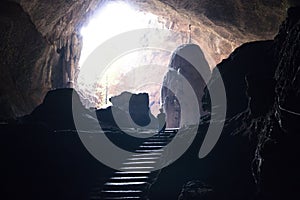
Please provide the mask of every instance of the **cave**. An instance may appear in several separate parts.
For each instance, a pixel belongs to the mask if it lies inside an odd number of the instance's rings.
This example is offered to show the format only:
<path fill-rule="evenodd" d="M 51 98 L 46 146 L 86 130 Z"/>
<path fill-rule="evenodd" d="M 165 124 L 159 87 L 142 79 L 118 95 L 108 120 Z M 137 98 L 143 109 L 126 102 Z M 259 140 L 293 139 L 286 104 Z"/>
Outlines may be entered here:
<path fill-rule="evenodd" d="M 97 1 L 78 2 L 66 1 L 58 1 L 52 4 L 43 2 L 7 1 L 3 7 L 3 22 L 3 40 L 8 41 L 2 44 L 2 48 L 12 48 L 6 55 L 2 54 L 3 65 L 9 65 L 1 68 L 1 78 L 3 82 L 1 89 L 3 95 L 1 99 L 1 118 L 8 118 L 20 116 L 30 113 L 34 107 L 41 103 L 47 91 L 56 88 L 68 87 L 69 84 L 73 84 L 80 56 L 82 45 L 81 28 L 106 1 Z M 256 40 L 271 39 L 276 33 L 281 22 L 284 18 L 287 4 L 272 2 L 269 6 L 267 1 L 257 5 L 251 3 L 243 5 L 233 2 L 218 6 L 214 6 L 215 2 L 205 1 L 199 5 L 195 3 L 163 2 L 157 1 L 149 2 L 131 1 L 130 4 L 140 10 L 160 16 L 160 20 L 173 30 L 180 33 L 186 33 L 190 24 L 193 37 L 197 44 L 201 44 L 211 68 L 228 56 L 237 47 L 243 43 Z M 17 27 L 24 26 L 25 36 Z M 23 72 L 15 71 L 16 65 L 21 67 Z M 11 13 L 22 13 L 22 15 L 15 16 Z M 13 92 L 6 92 L 10 88 L 14 88 Z M 24 39 L 28 45 L 21 45 Z M 257 25 L 256 21 L 263 21 Z M 27 53 L 20 52 L 20 48 Z M 49 10 L 50 15 L 44 10 Z M 222 13 L 222 9 L 228 11 Z M 30 37 L 33 33 L 36 37 Z M 12 38 L 21 38 L 17 40 Z M 30 46 L 29 50 L 25 49 Z"/>
<path fill-rule="evenodd" d="M 255 200 L 299 198 L 298 190 L 299 170 L 299 139 L 300 108 L 299 104 L 300 28 L 300 6 L 297 1 L 287 0 L 224 1 L 218 0 L 181 1 L 177 0 L 82 0 L 78 1 L 66 0 L 45 1 L 41 0 L 5 0 L 0 2 L 0 121 L 2 166 L 1 175 L 2 179 L 1 198 L 14 199 L 176 199 L 251 199 Z M 160 131 L 158 117 L 159 110 L 165 113 L 165 127 Z"/>

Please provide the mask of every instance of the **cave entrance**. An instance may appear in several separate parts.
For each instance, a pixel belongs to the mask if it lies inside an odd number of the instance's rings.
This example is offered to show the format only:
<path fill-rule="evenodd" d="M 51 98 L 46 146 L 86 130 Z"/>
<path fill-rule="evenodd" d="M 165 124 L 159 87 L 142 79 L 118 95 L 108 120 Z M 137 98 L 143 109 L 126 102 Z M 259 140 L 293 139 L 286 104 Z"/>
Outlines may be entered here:
<path fill-rule="evenodd" d="M 167 116 L 168 128 L 177 128 L 183 125 L 191 123 L 188 117 L 183 117 L 182 106 L 178 103 L 176 98 L 166 99 L 162 91 L 164 79 L 169 71 L 169 83 L 173 83 L 177 76 L 170 76 L 170 73 L 181 74 L 180 67 L 172 67 L 170 61 L 173 53 L 179 46 L 195 43 L 191 36 L 191 26 L 188 21 L 179 23 L 175 25 L 164 17 L 145 12 L 141 12 L 139 8 L 124 2 L 110 2 L 102 5 L 99 9 L 86 25 L 81 30 L 81 34 L 83 38 L 83 46 L 79 63 L 80 67 L 79 72 L 75 86 L 83 98 L 83 102 L 87 107 L 100 108 L 104 108 L 111 105 L 110 98 L 120 95 L 124 92 L 136 93 L 148 93 L 149 97 L 149 105 L 152 115 L 157 116 L 159 109 L 163 106 Z M 117 40 L 116 44 L 112 40 L 133 31 L 144 29 L 149 30 L 156 30 L 152 33 L 143 33 L 137 40 L 140 48 L 133 48 L 119 54 L 115 54 L 111 57 L 107 54 L 111 51 L 103 47 L 113 48 L 113 52 L 125 44 L 131 46 L 123 40 Z M 86 66 L 87 60 L 102 48 L 101 54 L 97 54 L 96 60 L 93 60 L 93 67 Z M 189 45 L 192 49 L 191 53 L 199 56 L 205 60 L 203 52 L 199 51 L 194 52 L 195 45 Z M 104 64 L 99 64 L 99 60 L 106 59 L 110 57 L 108 62 Z M 192 70 L 191 74 L 187 73 L 187 79 L 195 76 Z M 151 46 L 153 40 L 159 41 L 157 46 Z M 180 92 L 177 87 L 174 94 Z M 162 29 L 169 33 L 164 35 Z M 176 30 L 172 29 L 177 26 Z M 206 67 L 209 69 L 207 62 Z M 190 108 L 186 105 L 185 108 Z"/>
<path fill-rule="evenodd" d="M 103 4 L 87 24 L 81 29 L 81 33 L 83 40 L 83 46 L 79 65 L 79 71 L 75 87 L 83 97 L 83 103 L 88 107 L 104 108 L 110 105 L 109 99 L 114 96 L 118 95 L 125 91 L 133 93 L 139 93 L 146 92 L 149 96 L 149 106 L 153 115 L 158 115 L 160 106 L 160 92 L 164 74 L 166 75 L 168 63 L 170 59 L 171 53 L 160 50 L 155 51 L 146 49 L 142 51 L 132 51 L 120 56 L 115 60 L 99 74 L 95 73 L 95 69 L 83 69 L 84 63 L 91 53 L 109 39 L 120 34 L 137 29 L 148 28 L 157 28 L 162 29 L 166 28 L 165 22 L 154 14 L 138 11 L 135 6 L 124 2 L 111 2 Z"/>

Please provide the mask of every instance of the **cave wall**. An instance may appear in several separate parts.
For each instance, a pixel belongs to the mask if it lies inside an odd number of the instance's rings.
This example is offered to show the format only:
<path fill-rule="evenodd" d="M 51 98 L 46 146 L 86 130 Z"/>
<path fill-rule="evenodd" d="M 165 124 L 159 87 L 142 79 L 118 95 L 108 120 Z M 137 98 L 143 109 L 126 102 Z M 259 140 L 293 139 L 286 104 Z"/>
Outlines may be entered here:
<path fill-rule="evenodd" d="M 219 77 L 215 71 L 218 69 L 224 82 L 227 98 L 227 109 L 225 125 L 222 131 L 222 135 L 236 136 L 241 137 L 248 136 L 248 143 L 254 142 L 255 148 L 250 159 L 252 161 L 247 168 L 252 170 L 253 179 L 257 188 L 256 195 L 256 199 L 284 199 L 297 198 L 298 181 L 300 176 L 298 159 L 300 151 L 299 146 L 299 129 L 300 118 L 299 93 L 300 39 L 300 7 L 293 7 L 288 10 L 288 17 L 282 24 L 279 32 L 274 40 L 251 42 L 243 45 L 235 50 L 230 57 L 222 62 L 213 70 L 212 77 L 208 85 L 210 91 L 217 89 L 216 81 Z M 203 98 L 203 102 L 208 101 L 208 98 Z M 241 146 L 239 151 L 243 151 Z M 246 152 L 250 152 L 248 148 Z"/>
<path fill-rule="evenodd" d="M 36 105 L 40 104 L 47 91 L 54 88 L 71 87 L 76 81 L 77 68 L 82 44 L 79 28 L 89 19 L 97 7 L 108 1 L 94 0 L 82 0 L 78 1 L 66 0 L 56 0 L 51 2 L 44 0 L 6 0 L 1 2 L 0 27 L 1 31 L 0 44 L 1 51 L 0 62 L 1 79 L 0 88 L 0 118 L 2 119 L 20 116 L 31 112 Z M 194 42 L 200 45 L 211 67 L 229 55 L 237 46 L 247 41 L 272 38 L 277 31 L 279 25 L 285 15 L 285 10 L 288 4 L 285 0 L 280 3 L 274 0 L 259 0 L 247 2 L 237 0 L 225 1 L 205 1 L 154 0 L 144 1 L 134 0 L 128 2 L 142 11 L 151 12 L 157 15 L 168 24 L 169 28 L 180 33 L 186 34 L 189 25 L 191 24 L 191 34 Z"/>
<path fill-rule="evenodd" d="M 27 114 L 33 110 L 35 106 L 41 103 L 47 91 L 54 88 L 71 87 L 75 80 L 76 68 L 78 64 L 82 44 L 81 37 L 78 32 L 78 27 L 93 10 L 100 1 L 87 1 L 83 4 L 78 1 L 44 1 L 25 1 L 0 1 L 0 7 L 1 11 L 0 18 L 0 27 L 1 31 L 0 42 L 1 55 L 0 56 L 0 95 L 0 119 L 10 118 Z"/>
<path fill-rule="evenodd" d="M 161 21 L 166 21 L 169 28 L 184 35 L 187 34 L 190 24 L 192 41 L 200 46 L 204 53 L 209 64 L 213 68 L 224 59 L 228 57 L 232 51 L 243 43 L 253 41 L 265 39 L 272 39 L 278 31 L 280 24 L 285 19 L 286 10 L 291 3 L 287 1 L 267 0 L 244 1 L 236 0 L 225 1 L 217 0 L 202 0 L 198 1 L 180 0 L 151 0 L 147 1 L 137 1 L 136 4 L 143 10 L 149 11 L 161 17 Z"/>
<path fill-rule="evenodd" d="M 43 93 L 50 89 L 51 83 L 49 73 L 52 67 L 48 66 L 52 64 L 49 60 L 48 56 L 52 56 L 52 62 L 58 61 L 58 57 L 54 52 L 56 51 L 47 42 L 43 37 L 36 29 L 27 13 L 25 13 L 21 6 L 15 3 L 7 2 L 0 2 L 1 15 L 0 27 L 1 29 L 1 40 L 0 45 L 1 51 L 0 58 L 1 62 L 0 71 L 1 71 L 0 76 L 1 80 L 0 87 L 0 93 L 1 117 L 12 117 L 15 115 L 22 115 L 34 108 L 37 101 L 41 100 Z"/>

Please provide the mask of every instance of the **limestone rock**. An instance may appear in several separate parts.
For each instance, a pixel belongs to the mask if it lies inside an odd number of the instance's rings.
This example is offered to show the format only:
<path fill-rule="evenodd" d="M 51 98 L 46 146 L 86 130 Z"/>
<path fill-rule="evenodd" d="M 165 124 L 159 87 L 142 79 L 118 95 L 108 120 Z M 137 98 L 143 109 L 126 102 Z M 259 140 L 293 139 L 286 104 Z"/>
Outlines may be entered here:
<path fill-rule="evenodd" d="M 107 1 L 97 0 L 66 1 L 62 0 L 50 1 L 32 0 L 6 0 L 1 2 L 1 34 L 0 41 L 1 55 L 0 59 L 1 79 L 0 87 L 1 95 L 0 100 L 1 118 L 3 119 L 20 116 L 30 113 L 35 107 L 41 103 L 48 90 L 65 87 L 72 87 L 76 79 L 82 43 L 79 29 L 90 17 L 99 6 Z M 130 1 L 132 6 L 141 11 L 150 12 L 159 16 L 161 20 L 165 22 L 169 29 L 174 31 L 183 36 L 180 40 L 185 44 L 188 40 L 188 28 L 191 24 L 191 34 L 193 41 L 201 46 L 211 68 L 225 58 L 238 46 L 242 43 L 259 39 L 271 39 L 277 31 L 278 26 L 285 16 L 285 10 L 289 5 L 286 0 L 279 4 L 277 0 L 243 2 L 235 0 L 227 1 L 208 1 L 150 0 L 148 1 Z"/>
<path fill-rule="evenodd" d="M 203 91 L 206 84 L 210 77 L 210 71 L 209 66 L 200 47 L 194 44 L 186 44 L 188 45 L 183 45 L 177 48 L 173 54 L 169 66 L 169 70 L 165 76 L 161 93 L 162 103 L 167 116 L 167 127 L 179 127 L 185 125 L 197 124 L 197 119 L 200 119 L 200 114 L 204 114 L 202 107 L 201 100 L 203 95 Z M 196 108 L 195 108 L 193 107 L 192 101 L 193 99 L 196 103 Z M 199 111 L 197 116 L 195 109 L 197 108 Z"/>

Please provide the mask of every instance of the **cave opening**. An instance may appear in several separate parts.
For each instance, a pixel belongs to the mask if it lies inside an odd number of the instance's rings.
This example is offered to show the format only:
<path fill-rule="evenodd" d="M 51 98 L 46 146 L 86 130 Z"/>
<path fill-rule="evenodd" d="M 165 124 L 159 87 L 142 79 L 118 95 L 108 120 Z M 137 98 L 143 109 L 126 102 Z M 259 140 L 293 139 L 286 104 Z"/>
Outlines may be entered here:
<path fill-rule="evenodd" d="M 148 93 L 149 97 L 149 107 L 152 114 L 157 115 L 162 104 L 161 97 L 161 90 L 164 76 L 167 72 L 172 52 L 175 48 L 167 51 L 161 47 L 168 46 L 170 42 L 174 43 L 174 46 L 178 46 L 191 40 L 188 31 L 188 27 L 186 33 L 179 33 L 175 36 L 164 36 L 168 41 L 159 48 L 154 49 L 149 47 L 149 41 L 154 37 L 145 34 L 142 38 L 139 45 L 143 47 L 142 49 L 134 49 L 119 55 L 110 62 L 108 66 L 97 66 L 98 69 L 91 67 L 86 62 L 90 55 L 102 48 L 106 43 L 131 31 L 144 29 L 163 30 L 170 30 L 172 24 L 162 17 L 151 13 L 140 10 L 138 6 L 122 1 L 114 1 L 103 4 L 99 8 L 86 24 L 82 27 L 80 32 L 83 40 L 83 44 L 79 64 L 79 70 L 75 87 L 79 92 L 86 107 L 101 108 L 105 108 L 111 105 L 110 98 L 119 95 L 123 92 L 140 93 Z M 102 54 L 99 58 L 107 56 Z"/>
<path fill-rule="evenodd" d="M 103 69 L 98 73 L 91 67 L 85 64 L 86 59 L 88 59 L 90 54 L 106 42 L 115 37 L 129 31 L 146 28 L 161 29 L 167 28 L 165 22 L 156 15 L 146 12 L 139 11 L 137 7 L 127 2 L 119 1 L 114 2 L 109 2 L 101 5 L 97 12 L 92 16 L 87 24 L 81 28 L 81 34 L 83 42 L 79 64 L 79 71 L 77 80 L 75 87 L 83 97 L 83 102 L 87 107 L 104 108 L 111 105 L 110 98 L 120 94 L 125 91 L 133 93 L 148 93 L 149 97 L 149 106 L 153 114 L 157 114 L 160 106 L 160 94 L 161 84 L 163 80 L 163 76 L 166 72 L 168 63 L 163 60 L 169 60 L 170 53 L 159 50 L 151 50 L 147 49 L 141 50 L 133 50 L 122 55 L 110 62 L 109 66 L 98 66 Z M 147 39 L 141 41 L 143 46 L 147 47 Z M 155 81 L 149 80 L 155 76 Z"/>

